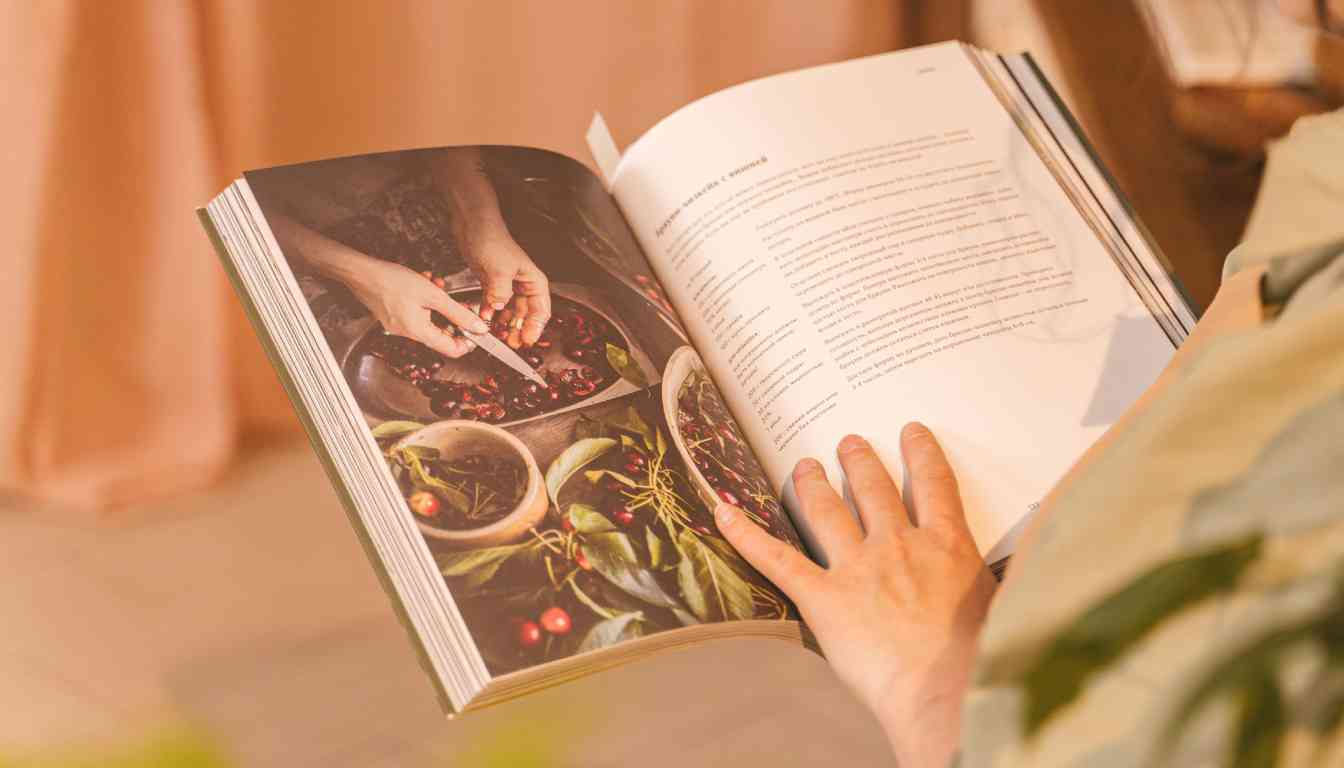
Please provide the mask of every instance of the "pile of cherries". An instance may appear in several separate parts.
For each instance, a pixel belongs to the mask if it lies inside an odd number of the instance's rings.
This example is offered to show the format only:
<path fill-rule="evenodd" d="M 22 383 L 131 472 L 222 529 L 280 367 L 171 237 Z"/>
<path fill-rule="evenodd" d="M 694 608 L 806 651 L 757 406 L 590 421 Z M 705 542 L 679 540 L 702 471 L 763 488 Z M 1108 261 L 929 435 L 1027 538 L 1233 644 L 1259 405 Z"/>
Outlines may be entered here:
<path fill-rule="evenodd" d="M 384 335 L 370 339 L 368 352 L 384 361 L 401 377 L 415 385 L 430 401 L 430 410 L 440 418 L 467 419 L 495 423 L 523 419 L 562 408 L 585 399 L 615 382 L 619 375 L 607 361 L 607 343 L 629 352 L 623 339 L 607 320 L 578 303 L 554 296 L 556 311 L 536 342 L 516 350 L 545 380 L 545 388 L 477 349 L 466 358 L 486 373 L 478 383 L 434 378 L 446 362 L 440 354 L 406 337 Z M 491 333 L 503 341 L 511 333 L 508 320 L 499 313 L 492 322 Z M 566 361 L 577 365 L 560 364 L 545 368 L 544 352 L 553 348 L 559 349 Z"/>
<path fill-rule="evenodd" d="M 681 435 L 688 447 L 696 468 L 724 503 L 736 506 L 771 525 L 781 510 L 760 465 L 750 450 L 718 391 L 707 377 L 697 372 L 688 377 L 678 399 L 677 424 Z"/>

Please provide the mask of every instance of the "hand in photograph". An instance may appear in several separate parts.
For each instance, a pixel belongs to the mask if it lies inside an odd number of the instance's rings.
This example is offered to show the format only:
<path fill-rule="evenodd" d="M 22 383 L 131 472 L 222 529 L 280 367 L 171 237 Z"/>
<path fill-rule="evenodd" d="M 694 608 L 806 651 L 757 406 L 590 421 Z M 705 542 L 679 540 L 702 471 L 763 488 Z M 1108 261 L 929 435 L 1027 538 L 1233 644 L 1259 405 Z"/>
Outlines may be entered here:
<path fill-rule="evenodd" d="M 344 284 L 379 322 L 387 333 L 411 338 L 448 357 L 461 357 L 475 346 L 469 341 L 435 325 L 430 312 L 437 312 L 455 326 L 479 333 L 488 332 L 489 326 L 472 309 L 454 301 L 428 278 L 402 265 L 369 256 L 328 238 L 285 215 L 272 215 L 272 229 L 288 252 L 299 253 L 314 271 Z"/>
<path fill-rule="evenodd" d="M 453 214 L 454 236 L 464 258 L 479 280 L 484 294 L 480 310 L 481 317 L 491 321 L 495 312 L 508 311 L 511 331 L 506 341 L 514 348 L 534 344 L 552 315 L 548 278 L 512 237 L 501 215 L 496 194 L 486 173 L 479 151 L 474 148 L 458 148 L 436 154 L 430 164 L 433 183 L 448 202 Z"/>
<path fill-rule="evenodd" d="M 805 459 L 795 468 L 794 481 L 802 514 L 811 524 L 831 563 L 824 569 L 756 525 L 740 509 L 724 504 L 715 513 L 721 531 L 745 559 L 793 599 L 837 674 L 881 720 L 902 765 L 946 765 L 959 733 L 961 704 L 969 679 L 979 634 L 996 584 L 980 556 L 967 525 L 955 477 L 938 443 L 926 428 L 911 424 L 901 434 L 902 453 L 912 475 L 911 505 L 904 504 L 896 485 L 869 444 L 856 436 L 846 437 L 837 451 L 862 519 L 862 527 L 828 481 L 820 463 Z"/>
<path fill-rule="evenodd" d="M 365 253 L 332 239 L 284 213 L 271 214 L 272 228 L 286 253 L 299 256 L 312 271 L 344 284 L 390 334 L 411 338 L 448 357 L 461 357 L 473 348 L 471 342 L 434 323 L 431 312 L 437 312 L 454 327 L 481 333 L 490 331 L 488 322 L 501 310 L 511 329 L 505 340 L 515 349 L 537 342 L 551 315 L 549 281 L 524 250 L 514 241 L 500 212 L 497 197 L 475 147 L 437 152 L 429 163 L 433 191 L 442 198 L 451 214 L 453 237 L 466 262 L 483 287 L 484 298 L 480 307 L 465 307 L 446 296 L 442 276 L 412 270 L 380 253 Z"/>

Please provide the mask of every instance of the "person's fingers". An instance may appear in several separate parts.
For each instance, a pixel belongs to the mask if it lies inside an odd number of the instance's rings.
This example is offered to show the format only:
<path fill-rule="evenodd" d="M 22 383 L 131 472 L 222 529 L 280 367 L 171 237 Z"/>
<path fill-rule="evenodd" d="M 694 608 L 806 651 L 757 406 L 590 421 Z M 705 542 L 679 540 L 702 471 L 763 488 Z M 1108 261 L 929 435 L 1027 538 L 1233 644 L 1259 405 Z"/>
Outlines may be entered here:
<path fill-rule="evenodd" d="M 538 307 L 542 304 L 541 297 L 521 297 L 517 300 L 523 305 L 524 324 L 521 333 L 522 342 L 527 345 L 532 345 L 539 339 L 549 318 L 548 314 Z"/>
<path fill-rule="evenodd" d="M 523 343 L 522 333 L 525 326 L 525 309 L 521 304 L 521 296 L 513 303 L 513 309 L 508 318 L 508 334 L 505 340 L 512 349 L 519 349 Z"/>
<path fill-rule="evenodd" d="M 409 336 L 445 356 L 451 358 L 462 357 L 471 351 L 475 346 L 470 340 L 463 337 L 452 335 L 449 331 L 439 328 L 427 319 L 422 323 L 417 323 L 409 329 Z"/>
<path fill-rule="evenodd" d="M 811 458 L 800 460 L 793 471 L 793 482 L 800 509 L 801 515 L 822 548 L 828 562 L 834 563 L 842 559 L 862 542 L 863 534 L 848 507 L 830 484 L 824 469 L 819 462 Z"/>
<path fill-rule="evenodd" d="M 422 299 L 423 303 L 426 308 L 440 313 L 457 327 L 477 333 L 484 333 L 489 331 L 489 325 L 480 317 L 465 306 L 453 300 L 445 293 L 434 290 L 426 291 Z"/>
<path fill-rule="evenodd" d="M 910 504 L 912 515 L 918 526 L 927 527 L 940 525 L 964 531 L 968 529 L 955 476 L 938 441 L 924 425 L 915 422 L 906 425 L 901 434 L 901 448 L 905 463 L 911 474 Z"/>
<path fill-rule="evenodd" d="M 513 282 L 515 275 L 515 271 L 504 267 L 490 267 L 482 277 L 482 286 L 483 292 L 482 307 L 497 311 L 504 309 L 513 297 Z"/>
<path fill-rule="evenodd" d="M 823 573 L 822 569 L 793 547 L 776 538 L 750 520 L 740 508 L 721 503 L 715 510 L 716 525 L 722 534 L 747 562 L 801 606 L 806 603 L 814 592 L 813 587 Z"/>
<path fill-rule="evenodd" d="M 909 516 L 902 501 L 898 487 L 870 444 L 858 435 L 849 435 L 838 444 L 837 453 L 865 529 L 869 534 L 884 533 L 910 524 Z"/>
<path fill-rule="evenodd" d="M 552 309 L 548 277 L 532 263 L 519 272 L 516 285 L 519 293 L 526 298 L 525 304 L 527 325 L 523 333 L 524 339 L 530 344 L 534 342 L 544 328 L 551 315 Z"/>

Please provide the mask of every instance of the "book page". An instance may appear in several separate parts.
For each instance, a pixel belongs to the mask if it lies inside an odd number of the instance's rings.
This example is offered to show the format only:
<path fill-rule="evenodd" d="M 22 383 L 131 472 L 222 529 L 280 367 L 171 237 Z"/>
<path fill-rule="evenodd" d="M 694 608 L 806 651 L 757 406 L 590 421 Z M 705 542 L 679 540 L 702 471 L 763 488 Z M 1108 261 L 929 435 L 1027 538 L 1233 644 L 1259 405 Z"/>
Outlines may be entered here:
<path fill-rule="evenodd" d="M 449 147 L 344 158 L 250 172 L 245 177 L 283 257 L 275 267 L 286 278 L 283 302 L 302 305 L 330 356 L 306 375 L 337 378 L 342 399 L 355 403 L 364 422 L 354 440 L 374 448 L 398 494 L 395 517 L 414 533 L 380 566 L 404 570 L 408 561 L 436 566 L 492 678 L 686 627 L 725 621 L 797 619 L 796 608 L 728 546 L 713 526 L 712 506 L 719 496 L 704 477 L 731 478 L 730 492 L 757 506 L 757 517 L 777 536 L 798 546 L 798 537 L 687 341 L 686 329 L 670 306 L 615 205 L 596 178 L 576 160 L 522 147 Z M 500 277 L 512 296 L 491 308 Z M 479 324 L 490 337 L 468 335 Z"/>
<path fill-rule="evenodd" d="M 855 431 L 873 442 L 891 470 L 900 472 L 898 434 L 906 421 L 921 420 L 940 438 L 958 474 L 972 530 L 982 551 L 993 560 L 1010 548 L 1005 536 L 1034 507 L 1078 455 L 1152 382 L 1175 350 L 1129 283 L 957 44 L 943 44 L 780 75 L 729 89 L 690 105 L 660 123 L 626 152 L 610 182 L 615 197 L 776 488 L 791 502 L 788 474 L 802 456 L 820 458 L 836 482 L 841 477 L 833 449 L 841 436 Z"/>

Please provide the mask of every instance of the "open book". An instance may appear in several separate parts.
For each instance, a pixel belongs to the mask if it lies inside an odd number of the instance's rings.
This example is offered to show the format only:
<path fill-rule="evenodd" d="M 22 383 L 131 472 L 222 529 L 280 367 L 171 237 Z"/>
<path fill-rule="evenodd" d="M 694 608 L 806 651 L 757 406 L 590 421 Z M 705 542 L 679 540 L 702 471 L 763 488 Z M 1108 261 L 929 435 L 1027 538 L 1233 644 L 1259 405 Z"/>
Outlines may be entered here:
<path fill-rule="evenodd" d="M 695 102 L 662 121 L 620 155 L 598 118 L 588 135 L 601 178 L 575 160 L 541 150 L 498 146 L 438 148 L 346 158 L 248 172 L 201 211 L 201 217 L 439 692 L 452 712 L 474 709 L 661 650 L 725 636 L 768 636 L 802 644 L 806 635 L 794 606 L 716 534 L 711 511 L 719 498 L 738 503 L 758 525 L 825 562 L 806 526 L 793 515 L 790 469 L 803 456 L 819 457 L 840 483 L 835 444 L 850 431 L 869 437 L 893 472 L 901 473 L 897 433 L 918 418 L 938 435 L 959 475 L 971 529 L 988 562 L 1002 564 L 1027 516 L 1069 466 L 1157 376 L 1196 319 L 1178 286 L 1028 56 L 1002 57 L 951 42 L 795 72 L 740 85 Z M 517 298 L 492 315 L 488 334 L 449 320 L 480 308 L 484 278 L 530 261 L 547 280 L 515 283 Z M 540 335 L 524 321 L 549 316 Z"/>

